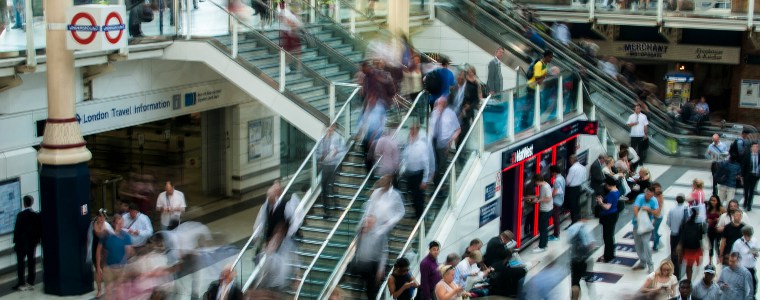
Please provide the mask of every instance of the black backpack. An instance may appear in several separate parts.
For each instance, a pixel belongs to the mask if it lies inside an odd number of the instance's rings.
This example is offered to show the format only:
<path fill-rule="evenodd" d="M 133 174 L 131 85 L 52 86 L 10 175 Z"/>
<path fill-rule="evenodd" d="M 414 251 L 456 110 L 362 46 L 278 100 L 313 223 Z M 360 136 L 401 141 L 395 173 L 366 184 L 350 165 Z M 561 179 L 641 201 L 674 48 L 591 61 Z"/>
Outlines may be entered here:
<path fill-rule="evenodd" d="M 681 225 L 680 234 L 682 246 L 685 249 L 700 249 L 701 243 L 703 236 L 703 229 L 702 224 L 694 222 L 687 221 Z"/>
<path fill-rule="evenodd" d="M 428 91 L 431 94 L 436 95 L 441 93 L 442 87 L 442 77 L 440 73 L 440 68 L 428 72 L 423 79 L 423 85 L 424 89 Z"/>

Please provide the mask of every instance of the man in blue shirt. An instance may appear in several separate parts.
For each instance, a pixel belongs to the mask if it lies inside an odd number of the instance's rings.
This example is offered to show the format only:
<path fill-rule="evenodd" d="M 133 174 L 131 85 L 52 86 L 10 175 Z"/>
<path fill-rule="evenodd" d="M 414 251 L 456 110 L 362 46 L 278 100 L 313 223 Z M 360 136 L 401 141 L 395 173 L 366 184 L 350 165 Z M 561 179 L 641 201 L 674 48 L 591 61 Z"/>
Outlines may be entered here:
<path fill-rule="evenodd" d="M 112 285 L 120 280 L 128 258 L 133 255 L 132 240 L 129 234 L 122 230 L 123 226 L 123 220 L 121 215 L 115 214 L 113 218 L 113 233 L 109 233 L 105 238 L 100 240 L 100 243 L 97 248 L 96 265 L 97 266 L 96 272 L 102 274 L 106 287 L 106 300 L 114 296 L 109 294 L 113 291 Z M 103 266 L 100 261 L 104 256 L 106 260 L 105 267 L 101 269 L 99 266 Z"/>
<path fill-rule="evenodd" d="M 657 199 L 654 197 L 655 189 L 654 187 L 648 187 L 643 194 L 640 194 L 635 200 L 633 208 L 634 212 L 632 221 L 633 227 L 633 234 L 635 245 L 635 249 L 639 260 L 637 264 L 633 266 L 634 271 L 642 269 L 646 266 L 649 273 L 654 272 L 653 264 L 650 246 L 648 245 L 652 235 L 652 231 L 644 233 L 638 233 L 637 217 L 640 210 L 645 211 L 649 216 L 651 222 L 655 216 L 655 212 L 659 207 Z"/>
<path fill-rule="evenodd" d="M 450 93 L 452 87 L 457 85 L 453 72 L 449 69 L 450 63 L 449 58 L 443 57 L 440 62 L 442 66 L 430 72 L 438 72 L 438 77 L 441 82 L 440 85 L 440 90 L 434 94 L 430 94 L 429 103 L 430 111 L 432 111 L 436 101 L 442 97 L 448 97 Z"/>

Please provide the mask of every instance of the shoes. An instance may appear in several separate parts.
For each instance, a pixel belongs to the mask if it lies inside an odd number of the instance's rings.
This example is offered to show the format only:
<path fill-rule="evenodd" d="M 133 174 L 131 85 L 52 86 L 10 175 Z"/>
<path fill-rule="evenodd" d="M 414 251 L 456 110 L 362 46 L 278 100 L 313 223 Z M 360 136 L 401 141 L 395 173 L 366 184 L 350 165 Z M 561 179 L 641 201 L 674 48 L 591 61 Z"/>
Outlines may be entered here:
<path fill-rule="evenodd" d="M 654 272 L 653 269 L 654 271 L 653 265 L 652 267 L 651 265 L 647 267 L 647 271 L 648 273 L 652 273 Z"/>
<path fill-rule="evenodd" d="M 548 241 L 559 241 L 560 239 L 559 237 L 552 235 L 550 237 L 549 235 Z"/>
<path fill-rule="evenodd" d="M 22 27 L 23 26 L 15 25 L 10 28 L 12 29 L 21 29 Z"/>
<path fill-rule="evenodd" d="M 542 253 L 547 251 L 547 248 L 540 248 L 540 247 L 535 249 L 531 252 L 534 253 Z"/>
<path fill-rule="evenodd" d="M 29 284 L 25 284 L 23 287 L 23 290 L 26 291 L 30 291 L 34 290 L 34 287 L 33 286 Z"/>
<path fill-rule="evenodd" d="M 29 291 L 34 289 L 32 285 L 28 284 L 23 284 L 25 285 L 17 285 L 11 288 L 14 290 L 19 291 Z"/>
<path fill-rule="evenodd" d="M 636 263 L 632 268 L 634 270 L 641 270 L 645 268 L 644 264 L 643 264 L 640 262 Z"/>
<path fill-rule="evenodd" d="M 658 252 L 659 250 L 659 248 L 657 247 L 653 247 L 652 250 L 654 252 Z"/>

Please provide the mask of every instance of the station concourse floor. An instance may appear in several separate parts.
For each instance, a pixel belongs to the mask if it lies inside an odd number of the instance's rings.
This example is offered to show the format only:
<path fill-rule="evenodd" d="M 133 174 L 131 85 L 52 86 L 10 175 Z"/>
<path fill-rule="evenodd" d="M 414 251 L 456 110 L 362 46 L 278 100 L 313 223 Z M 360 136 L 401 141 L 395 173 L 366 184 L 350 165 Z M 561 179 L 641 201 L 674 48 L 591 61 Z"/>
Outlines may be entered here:
<path fill-rule="evenodd" d="M 628 266 L 612 264 L 595 263 L 592 271 L 601 276 L 601 281 L 590 284 L 594 291 L 590 295 L 588 286 L 582 282 L 582 299 L 628 299 L 643 283 L 648 273 L 644 270 L 634 271 Z M 697 170 L 689 167 L 648 164 L 653 180 L 663 184 L 666 202 L 664 215 L 675 206 L 675 196 L 679 193 L 689 194 L 691 182 L 694 178 L 701 178 L 707 183 L 705 189 L 707 194 L 711 194 L 711 175 L 709 170 Z M 224 232 L 228 241 L 238 244 L 249 236 L 253 222 L 260 206 L 261 205 L 233 213 L 206 224 L 212 232 Z M 549 242 L 549 251 L 538 254 L 531 253 L 537 242 L 531 245 L 520 254 L 524 260 L 530 262 L 532 266 L 526 279 L 526 284 L 530 284 L 533 277 L 548 266 L 556 264 L 567 264 L 567 252 L 569 246 L 564 239 L 564 230 L 560 236 L 560 242 Z M 42 284 L 38 283 L 33 291 L 17 292 L 0 297 L 0 300 L 11 299 L 92 299 L 95 293 L 74 297 L 56 297 L 45 295 L 42 291 Z M 633 230 L 630 223 L 631 205 L 626 207 L 627 217 L 623 216 L 619 219 L 616 234 L 616 244 L 633 245 L 633 239 L 625 236 Z M 669 256 L 669 232 L 664 223 L 660 229 L 662 248 L 657 252 L 653 252 L 653 260 L 655 264 Z M 562 282 L 554 288 L 552 299 L 569 299 L 570 281 L 568 269 Z M 754 227 L 760 225 L 760 209 L 756 209 L 748 213 L 749 218 L 748 223 Z M 589 219 L 589 226 L 593 228 L 597 241 L 601 244 L 601 230 L 596 219 Z M 618 249 L 616 257 L 636 259 L 635 253 Z M 700 280 L 707 256 L 705 253 L 702 266 L 695 271 L 695 279 Z M 180 288 L 188 286 L 190 275 L 179 279 Z M 228 262 L 222 261 L 211 267 L 217 269 Z M 597 258 L 603 253 L 600 247 L 592 257 Z M 190 294 L 188 290 L 180 299 L 190 299 Z M 722 266 L 718 265 L 718 277 Z M 743 197 L 738 193 L 737 198 Z M 755 203 L 760 203 L 757 198 Z"/>

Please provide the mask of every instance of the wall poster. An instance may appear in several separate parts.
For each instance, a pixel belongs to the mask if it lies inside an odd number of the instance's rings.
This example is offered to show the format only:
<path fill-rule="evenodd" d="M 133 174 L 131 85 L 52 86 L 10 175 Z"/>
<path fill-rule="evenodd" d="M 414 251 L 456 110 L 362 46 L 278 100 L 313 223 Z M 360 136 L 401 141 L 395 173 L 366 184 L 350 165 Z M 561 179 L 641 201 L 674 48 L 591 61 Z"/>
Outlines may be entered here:
<path fill-rule="evenodd" d="M 266 118 L 250 121 L 248 123 L 248 162 L 258 159 L 268 157 L 273 155 L 274 148 L 273 145 L 273 117 Z"/>
<path fill-rule="evenodd" d="M 739 106 L 743 108 L 760 108 L 760 80 L 756 80 L 742 79 L 740 87 L 740 99 Z"/>

